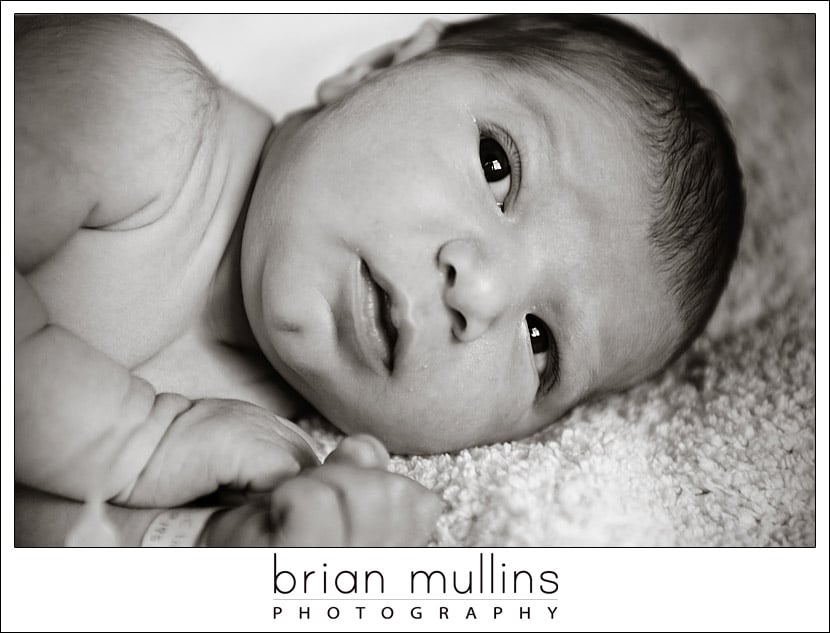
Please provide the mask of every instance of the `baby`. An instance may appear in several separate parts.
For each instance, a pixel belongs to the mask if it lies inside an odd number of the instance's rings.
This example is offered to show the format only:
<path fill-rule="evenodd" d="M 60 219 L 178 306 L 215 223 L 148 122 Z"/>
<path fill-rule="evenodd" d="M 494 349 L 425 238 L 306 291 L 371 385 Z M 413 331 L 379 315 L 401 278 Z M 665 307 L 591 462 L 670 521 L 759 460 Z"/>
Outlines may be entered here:
<path fill-rule="evenodd" d="M 677 357 L 704 328 L 727 282 L 741 230 L 744 203 L 741 174 L 727 123 L 712 99 L 668 51 L 620 21 L 598 16 L 510 15 L 445 26 L 429 21 L 411 38 L 371 53 L 319 88 L 320 106 L 275 125 L 261 110 L 219 84 L 183 44 L 161 29 L 134 18 L 107 16 L 17 18 L 15 52 L 15 472 L 20 484 L 73 499 L 98 498 L 131 508 L 179 506 L 228 487 L 250 493 L 243 505 L 211 516 L 201 542 L 256 545 L 418 544 L 426 541 L 440 506 L 435 496 L 412 481 L 385 471 L 386 452 L 433 453 L 527 436 L 583 401 L 643 381 Z M 305 400 L 350 436 L 320 466 L 307 437 L 285 418 L 297 417 Z M 138 541 L 151 511 L 119 510 L 121 526 Z M 37 524 L 39 505 L 21 503 L 18 520 Z"/>

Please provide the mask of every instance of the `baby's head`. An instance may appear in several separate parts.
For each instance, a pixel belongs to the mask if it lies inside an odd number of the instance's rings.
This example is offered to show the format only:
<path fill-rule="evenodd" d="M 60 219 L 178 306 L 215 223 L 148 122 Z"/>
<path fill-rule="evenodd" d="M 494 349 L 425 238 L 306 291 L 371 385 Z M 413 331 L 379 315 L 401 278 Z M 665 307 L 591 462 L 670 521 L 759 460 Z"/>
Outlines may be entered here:
<path fill-rule="evenodd" d="M 347 432 L 372 432 L 398 452 L 435 452 L 526 436 L 592 396 L 627 387 L 656 373 L 688 346 L 705 326 L 728 279 L 741 230 L 743 207 L 742 179 L 728 125 L 712 99 L 669 52 L 636 31 L 614 20 L 593 16 L 502 16 L 420 33 L 405 45 L 407 61 L 371 74 L 303 124 L 277 133 L 266 153 L 246 221 L 242 265 L 245 306 L 256 337 L 276 369 L 328 418 Z"/>

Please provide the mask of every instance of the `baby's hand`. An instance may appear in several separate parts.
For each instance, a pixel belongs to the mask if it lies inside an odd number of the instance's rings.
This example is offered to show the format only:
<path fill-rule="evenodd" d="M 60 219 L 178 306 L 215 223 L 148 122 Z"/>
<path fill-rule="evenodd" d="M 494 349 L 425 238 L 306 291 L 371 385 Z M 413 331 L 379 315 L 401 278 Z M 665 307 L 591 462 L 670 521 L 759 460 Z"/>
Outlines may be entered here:
<path fill-rule="evenodd" d="M 206 529 L 206 541 L 209 546 L 404 546 L 422 545 L 427 542 L 441 510 L 440 498 L 411 479 L 385 471 L 389 456 L 379 441 L 368 435 L 346 437 L 322 466 L 309 469 L 277 487 L 265 504 L 250 504 L 215 516 Z"/>
<path fill-rule="evenodd" d="M 258 406 L 238 400 L 204 399 L 195 401 L 192 406 L 173 421 L 133 487 L 114 498 L 115 502 L 138 507 L 170 507 L 184 504 L 222 488 L 268 493 L 281 482 L 299 473 L 301 469 L 320 464 L 312 450 L 292 423 Z"/>

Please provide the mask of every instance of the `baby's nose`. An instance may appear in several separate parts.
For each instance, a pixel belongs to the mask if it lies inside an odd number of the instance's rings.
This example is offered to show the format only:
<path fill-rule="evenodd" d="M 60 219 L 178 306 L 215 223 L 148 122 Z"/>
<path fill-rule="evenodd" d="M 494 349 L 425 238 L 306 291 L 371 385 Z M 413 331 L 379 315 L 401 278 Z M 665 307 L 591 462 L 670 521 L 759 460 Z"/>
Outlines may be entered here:
<path fill-rule="evenodd" d="M 444 303 L 453 315 L 452 332 L 457 339 L 466 342 L 472 341 L 484 334 L 493 322 L 502 312 L 506 304 L 507 288 L 495 263 L 490 258 L 483 256 L 481 246 L 470 239 L 457 239 L 445 243 L 438 251 L 438 263 L 445 277 L 443 296 Z"/>

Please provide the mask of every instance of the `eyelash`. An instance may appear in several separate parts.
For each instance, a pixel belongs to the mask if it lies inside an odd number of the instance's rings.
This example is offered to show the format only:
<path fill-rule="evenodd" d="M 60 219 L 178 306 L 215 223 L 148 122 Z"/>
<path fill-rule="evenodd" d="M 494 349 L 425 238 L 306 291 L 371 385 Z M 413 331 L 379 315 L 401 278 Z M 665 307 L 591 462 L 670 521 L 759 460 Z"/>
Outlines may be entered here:
<path fill-rule="evenodd" d="M 548 393 L 559 381 L 559 353 L 556 338 L 551 330 L 542 319 L 538 319 L 546 328 L 549 340 L 549 348 L 547 352 L 547 361 L 545 369 L 539 377 L 538 397 L 540 398 Z"/>
<path fill-rule="evenodd" d="M 507 154 L 510 164 L 510 175 L 511 179 L 510 190 L 505 198 L 501 209 L 502 213 L 506 213 L 508 206 L 513 204 L 519 190 L 521 182 L 522 166 L 521 154 L 512 138 L 504 129 L 497 125 L 486 122 L 479 122 L 479 138 L 489 137 L 498 142 Z"/>
<path fill-rule="evenodd" d="M 479 137 L 491 137 L 500 144 L 507 154 L 511 170 L 510 174 L 511 178 L 510 189 L 501 209 L 502 213 L 506 213 L 507 207 L 514 203 L 520 189 L 522 169 L 521 155 L 516 144 L 508 133 L 498 125 L 483 122 L 479 123 Z M 542 318 L 536 317 L 546 330 L 549 343 L 546 366 L 539 378 L 539 385 L 537 393 L 537 400 L 548 393 L 559 381 L 559 354 L 555 334 Z"/>

